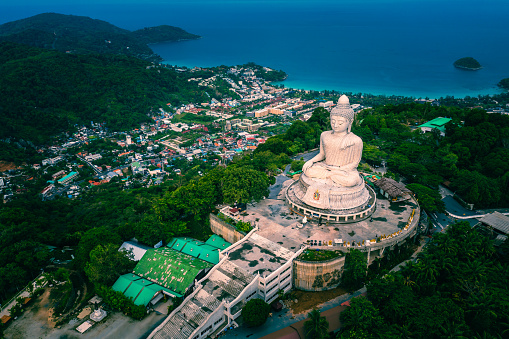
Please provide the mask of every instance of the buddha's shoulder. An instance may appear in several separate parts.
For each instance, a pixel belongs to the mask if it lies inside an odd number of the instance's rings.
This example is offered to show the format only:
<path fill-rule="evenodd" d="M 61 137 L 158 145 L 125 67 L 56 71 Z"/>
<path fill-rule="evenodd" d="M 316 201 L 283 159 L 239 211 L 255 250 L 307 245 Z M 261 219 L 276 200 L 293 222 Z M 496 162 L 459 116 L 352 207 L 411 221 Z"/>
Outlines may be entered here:
<path fill-rule="evenodd" d="M 346 138 L 351 142 L 356 143 L 362 143 L 362 139 L 358 136 L 353 133 L 348 133 L 350 134 L 347 134 Z"/>

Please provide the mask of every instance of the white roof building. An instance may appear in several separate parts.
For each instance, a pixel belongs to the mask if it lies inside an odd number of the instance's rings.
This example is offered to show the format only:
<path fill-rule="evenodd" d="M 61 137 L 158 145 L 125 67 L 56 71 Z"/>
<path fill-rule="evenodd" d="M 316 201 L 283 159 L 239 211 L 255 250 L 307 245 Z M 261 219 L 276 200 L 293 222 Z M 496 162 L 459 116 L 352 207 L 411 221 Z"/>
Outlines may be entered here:
<path fill-rule="evenodd" d="M 132 252 L 134 256 L 133 260 L 135 261 L 139 261 L 150 247 L 145 246 L 133 241 L 127 241 L 123 243 L 119 249 L 120 252 L 123 249 L 127 251 L 131 251 Z"/>

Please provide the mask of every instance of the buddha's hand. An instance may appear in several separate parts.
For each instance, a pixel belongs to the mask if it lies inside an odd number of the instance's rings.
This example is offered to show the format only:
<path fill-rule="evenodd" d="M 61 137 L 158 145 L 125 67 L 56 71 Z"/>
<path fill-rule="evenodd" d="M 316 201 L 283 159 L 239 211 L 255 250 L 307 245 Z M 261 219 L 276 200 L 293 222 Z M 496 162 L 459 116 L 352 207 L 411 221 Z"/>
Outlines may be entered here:
<path fill-rule="evenodd" d="M 311 160 L 308 161 L 304 164 L 302 168 L 302 172 L 304 173 L 315 163 Z"/>

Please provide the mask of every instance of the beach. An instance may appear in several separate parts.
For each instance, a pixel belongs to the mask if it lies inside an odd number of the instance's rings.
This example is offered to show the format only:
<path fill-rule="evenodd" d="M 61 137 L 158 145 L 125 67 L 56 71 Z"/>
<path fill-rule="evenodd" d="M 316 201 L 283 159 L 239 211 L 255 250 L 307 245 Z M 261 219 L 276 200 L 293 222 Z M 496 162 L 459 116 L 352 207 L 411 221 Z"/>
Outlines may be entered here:
<path fill-rule="evenodd" d="M 163 24 L 178 26 L 203 38 L 198 40 L 156 44 L 149 46 L 169 64 L 192 67 L 205 67 L 242 64 L 252 62 L 287 72 L 289 78 L 282 83 L 286 87 L 314 90 L 336 90 L 340 92 L 381 94 L 436 98 L 448 96 L 462 97 L 502 93 L 496 83 L 509 76 L 509 45 L 501 43 L 509 39 L 509 31 L 505 26 L 505 19 L 509 14 L 509 3 L 501 1 L 487 1 L 480 8 L 475 0 L 457 1 L 377 1 L 362 2 L 344 1 L 293 2 L 287 1 L 265 2 L 254 1 L 236 2 L 199 1 L 192 0 L 187 2 L 144 3 L 68 5 L 64 4 L 30 6 L 0 5 L 0 23 L 50 11 L 66 14 L 83 15 L 107 21 L 122 28 L 133 30 Z M 452 63 L 460 57 L 474 56 L 484 67 L 475 73 L 455 68 Z"/>

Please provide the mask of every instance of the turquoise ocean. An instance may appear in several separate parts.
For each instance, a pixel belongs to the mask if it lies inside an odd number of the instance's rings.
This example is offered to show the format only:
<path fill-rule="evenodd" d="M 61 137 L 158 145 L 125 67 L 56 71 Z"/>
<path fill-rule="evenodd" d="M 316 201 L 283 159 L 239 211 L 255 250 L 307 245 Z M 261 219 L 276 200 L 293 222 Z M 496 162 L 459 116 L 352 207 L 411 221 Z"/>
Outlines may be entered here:
<path fill-rule="evenodd" d="M 282 83 L 287 87 L 317 90 L 336 90 L 342 92 L 365 93 L 436 98 L 448 96 L 462 97 L 502 93 L 496 85 L 503 78 L 509 77 L 509 29 L 507 22 L 509 16 L 509 1 L 495 0 L 478 1 L 470 0 L 370 0 L 358 1 L 346 0 L 328 1 L 324 0 L 308 1 L 209 1 L 203 0 L 138 2 L 126 0 L 121 3 L 100 4 L 95 2 L 75 3 L 64 2 L 24 4 L 16 2 L 0 3 L 0 24 L 45 12 L 53 12 L 86 16 L 107 21 L 117 26 L 131 30 L 163 24 L 176 26 L 203 37 L 198 40 L 156 44 L 151 46 L 168 64 L 192 67 L 244 64 L 250 61 L 287 72 L 289 78 Z M 467 56 L 475 57 L 485 68 L 475 72 L 456 69 L 452 65 L 455 60 Z"/>

